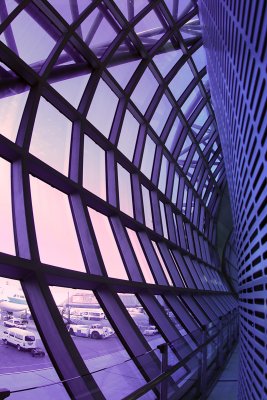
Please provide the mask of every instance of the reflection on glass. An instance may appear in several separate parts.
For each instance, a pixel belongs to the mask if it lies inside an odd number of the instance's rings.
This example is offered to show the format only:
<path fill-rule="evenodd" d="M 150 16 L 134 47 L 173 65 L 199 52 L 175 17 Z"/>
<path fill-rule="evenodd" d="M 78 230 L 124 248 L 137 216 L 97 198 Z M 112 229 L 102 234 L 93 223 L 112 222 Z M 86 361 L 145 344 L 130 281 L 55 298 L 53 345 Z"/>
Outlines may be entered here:
<path fill-rule="evenodd" d="M 181 57 L 183 55 L 182 50 L 178 49 L 178 50 L 166 53 L 158 54 L 154 56 L 153 60 L 161 73 L 165 78 L 167 74 L 171 69 L 178 61 Z"/>
<path fill-rule="evenodd" d="M 192 142 L 188 135 L 187 135 L 184 142 L 183 146 L 180 153 L 178 157 L 178 161 L 180 166 L 183 166 L 189 152 L 190 148 L 192 144 Z"/>
<path fill-rule="evenodd" d="M 155 42 L 155 40 L 158 40 L 165 32 L 165 30 L 155 12 L 155 11 L 152 10 L 146 15 L 135 25 L 134 29 L 137 34 L 139 38 L 146 47 L 152 47 Z"/>
<path fill-rule="evenodd" d="M 205 52 L 203 47 L 201 46 L 198 50 L 194 52 L 192 56 L 193 60 L 195 63 L 198 70 L 199 71 L 201 71 L 207 64 Z"/>
<path fill-rule="evenodd" d="M 126 86 L 133 74 L 140 62 L 141 61 L 132 61 L 125 63 L 121 64 L 112 66 L 108 68 L 109 71 L 120 85 L 123 88 L 127 87 Z M 126 0 L 122 0 L 123 2 Z"/>
<path fill-rule="evenodd" d="M 156 243 L 152 241 L 152 244 L 156 253 L 162 268 L 166 278 L 169 284 L 169 285 L 173 286 L 172 280 L 170 276 L 169 272 L 163 259 L 161 255 L 157 245 Z"/>
<path fill-rule="evenodd" d="M 104 200 L 106 200 L 106 172 L 105 151 L 92 140 L 92 139 L 85 135 L 84 138 L 84 147 L 83 170 L 83 186 L 90 191 Z"/>
<path fill-rule="evenodd" d="M 1 123 L 0 130 L 0 134 L 15 142 L 17 134 L 22 115 L 27 98 L 28 94 L 28 91 L 17 94 L 13 94 L 13 92 L 6 96 L 7 97 L 2 97 L 0 91 L 0 119 Z M 0 79 L 2 79 L 1 72 L 0 73 Z"/>
<path fill-rule="evenodd" d="M 77 7 L 73 7 L 74 2 L 63 2 L 60 0 L 49 0 L 49 1 L 62 17 L 69 23 L 71 23 L 78 18 L 79 15 L 86 7 L 90 5 L 91 1 L 92 0 L 82 1 L 77 1 Z"/>
<path fill-rule="evenodd" d="M 89 74 L 84 74 L 84 75 L 73 77 L 68 79 L 60 80 L 56 81 L 58 82 L 50 83 L 52 87 L 56 90 L 71 104 L 76 108 L 78 107 L 80 101 L 90 75 Z"/>
<path fill-rule="evenodd" d="M 131 98 L 136 105 L 143 114 L 144 114 L 158 86 L 158 84 L 152 73 L 149 69 L 150 68 L 146 68 L 146 69 L 132 94 Z"/>
<path fill-rule="evenodd" d="M 93 226 L 100 250 L 107 272 L 108 276 L 110 277 L 129 280 L 120 254 L 109 222 L 108 217 L 98 212 L 91 208 L 88 208 L 89 213 L 92 221 Z"/>
<path fill-rule="evenodd" d="M 70 4 L 68 2 L 66 3 L 62 3 L 61 1 L 57 0 L 48 0 L 49 2 L 68 23 L 72 23 L 73 21 L 73 16 L 70 8 Z"/>
<path fill-rule="evenodd" d="M 118 172 L 119 193 L 119 197 L 120 209 L 124 212 L 132 217 L 133 217 L 133 211 L 132 196 L 131 177 L 130 173 L 119 164 L 117 164 Z"/>
<path fill-rule="evenodd" d="M 20 12 L 10 25 L 12 29 L 16 44 L 19 56 L 28 64 L 37 63 L 33 66 L 38 72 L 46 60 L 47 57 L 55 45 L 55 39 L 50 36 L 48 32 L 44 29 L 30 16 L 31 12 L 27 8 Z M 4 36 L 7 40 L 8 34 L 8 29 L 0 35 L 0 41 Z M 55 25 L 53 28 L 54 35 L 56 33 L 58 39 L 60 35 L 56 30 Z M 44 23 L 48 23 L 44 18 Z M 12 45 L 12 50 L 15 50 Z"/>
<path fill-rule="evenodd" d="M 205 106 L 200 112 L 194 122 L 194 126 L 198 127 L 202 127 L 203 126 L 210 115 L 210 114 L 207 107 Z"/>
<path fill-rule="evenodd" d="M 169 151 L 172 152 L 174 149 L 176 145 L 179 138 L 179 136 L 182 130 L 182 125 L 178 117 L 177 117 L 174 122 L 172 127 L 168 134 L 168 136 L 165 144 Z"/>
<path fill-rule="evenodd" d="M 165 213 L 165 209 L 164 205 L 160 200 L 159 205 L 160 203 L 160 209 L 161 217 L 163 232 L 164 237 L 168 239 L 168 233 L 166 217 Z"/>
<path fill-rule="evenodd" d="M 156 145 L 149 135 L 147 135 L 144 149 L 142 161 L 141 166 L 141 170 L 150 180 L 152 171 L 154 158 L 156 147 Z"/>
<path fill-rule="evenodd" d="M 68 288 L 50 287 L 53 296 L 68 330 L 76 347 L 93 377 L 107 400 L 118 400 L 145 384 L 144 379 L 136 367 L 117 336 L 109 320 L 100 306 L 93 292 L 88 290 L 81 290 Z M 149 396 L 147 399 L 154 399 Z"/>
<path fill-rule="evenodd" d="M 43 98 L 41 98 L 38 109 L 34 125 L 32 138 L 30 148 L 30 152 L 46 163 L 65 175 L 68 173 L 69 154 L 70 150 L 71 128 L 72 126 L 71 121 L 62 114 L 51 104 Z"/>
<path fill-rule="evenodd" d="M 151 347 L 152 349 L 156 349 L 158 345 L 164 343 L 165 341 L 160 334 L 156 322 L 148 314 L 146 308 L 142 307 L 135 294 L 125 294 L 121 293 L 119 295 L 126 308 L 126 309 L 133 320 L 140 330 L 142 334 Z M 160 354 L 156 353 L 158 357 L 160 357 Z"/>
<path fill-rule="evenodd" d="M 100 80 L 95 93 L 89 110 L 87 115 L 87 119 L 103 134 L 108 138 L 110 131 L 118 102 L 118 98 L 105 82 L 101 78 Z M 103 110 L 104 112 L 104 118 L 103 115 Z"/>
<path fill-rule="evenodd" d="M 184 262 L 179 265 L 178 264 L 178 263 L 171 250 L 169 250 L 169 252 L 176 267 L 180 277 L 183 283 L 184 287 L 190 287 L 190 285 L 187 285 L 187 284 L 183 276 L 181 271 L 186 272 L 184 273 L 188 272 L 185 270 L 186 266 L 185 266 Z"/>
<path fill-rule="evenodd" d="M 185 102 L 183 104 L 181 108 L 182 111 L 186 117 L 188 119 L 193 112 L 197 106 L 200 100 L 202 99 L 200 91 L 197 86 L 190 94 L 187 98 Z"/>
<path fill-rule="evenodd" d="M 11 181 L 10 177 L 11 173 L 11 168 L 10 163 L 0 157 L 0 169 L 1 185 L 0 208 L 0 252 L 2 252 L 10 254 L 15 255 L 14 235 L 13 230 L 12 205 L 11 202 Z"/>
<path fill-rule="evenodd" d="M 166 96 L 162 96 L 162 97 L 154 113 L 150 122 L 151 125 L 156 132 L 158 136 L 160 136 L 168 117 L 172 109 L 172 107 Z"/>
<path fill-rule="evenodd" d="M 57 384 L 60 380 L 45 349 L 27 303 L 19 281 L 4 278 L 0 277 L 0 334 L 1 338 L 0 353 L 1 362 L 0 367 L 0 388 L 4 387 L 12 391 L 22 391 L 17 393 L 11 394 L 10 399 L 18 399 L 36 400 L 38 397 L 43 400 L 48 400 L 52 398 L 62 400 L 70 399 L 62 384 Z M 25 389 L 38 387 L 38 389 L 27 390 Z"/>
<path fill-rule="evenodd" d="M 181 211 L 185 214 L 186 211 L 187 201 L 188 188 L 187 185 L 184 185 L 183 199 L 182 203 L 182 207 Z"/>
<path fill-rule="evenodd" d="M 122 127 L 118 144 L 118 148 L 131 162 L 133 158 L 138 132 L 139 126 L 139 124 L 130 112 L 127 109 L 124 119 Z"/>
<path fill-rule="evenodd" d="M 5 1 L 6 5 L 7 12 L 8 16 L 18 5 L 15 0 L 7 0 L 9 1 Z M 5 20 L 3 19 L 1 22 L 2 22 Z"/>
<path fill-rule="evenodd" d="M 173 185 L 172 196 L 172 203 L 176 205 L 178 192 L 179 178 L 179 176 L 177 172 L 175 172 L 174 177 Z"/>
<path fill-rule="evenodd" d="M 86 44 L 93 50 L 97 57 L 101 57 L 106 49 L 116 36 L 116 31 L 113 27 L 113 25 L 116 25 L 116 20 L 113 18 L 111 13 L 108 14 L 109 20 L 112 20 L 112 25 L 108 21 L 105 16 L 101 9 L 95 8 L 89 15 L 81 24 L 79 28 L 76 31 L 83 39 Z"/>
<path fill-rule="evenodd" d="M 166 157 L 163 154 L 162 158 L 160 170 L 160 173 L 158 186 L 159 190 L 161 190 L 164 194 L 166 189 L 167 178 L 169 163 Z"/>
<path fill-rule="evenodd" d="M 164 300 L 162 296 L 155 296 L 163 309 L 165 313 L 171 321 L 171 323 L 175 326 L 179 333 L 176 340 L 173 341 L 172 345 L 168 349 L 168 365 L 171 366 L 177 364 L 178 360 L 177 355 L 183 353 L 184 356 L 189 353 L 196 348 L 192 340 L 187 338 L 185 341 L 184 336 L 188 334 L 183 328 L 170 308 Z M 190 366 L 191 362 L 189 362 L 183 367 L 177 370 L 172 376 L 173 380 L 176 384 L 183 378 L 188 374 L 189 378 L 192 373 Z M 190 344 L 192 344 L 192 349 L 190 345 Z"/>
<path fill-rule="evenodd" d="M 145 221 L 146 226 L 152 229 L 153 229 L 153 219 L 152 215 L 151 202 L 150 198 L 149 191 L 145 186 L 141 185 L 142 191 L 143 203 L 144 207 Z"/>
<path fill-rule="evenodd" d="M 91 41 L 90 46 L 98 57 L 100 57 L 104 52 L 104 51 L 108 46 L 114 39 L 115 38 L 117 33 L 113 26 L 108 22 L 106 18 L 103 18 L 98 26 L 97 30 L 93 37 Z M 116 24 L 114 18 L 112 22 Z M 109 13 L 109 18 L 112 18 L 111 17 Z"/>
<path fill-rule="evenodd" d="M 192 72 L 187 62 L 180 68 L 180 69 L 176 74 L 170 83 L 169 86 L 175 98 L 178 99 L 187 87 L 193 78 L 194 77 Z"/>
<path fill-rule="evenodd" d="M 147 5 L 149 1 L 147 0 L 138 0 L 126 2 L 125 0 L 116 0 L 116 3 L 118 7 L 119 7 L 125 18 L 126 18 L 129 20 L 133 19 L 146 5 L 147 7 Z"/>
<path fill-rule="evenodd" d="M 140 266 L 143 273 L 144 278 L 147 283 L 155 283 L 153 276 L 145 256 L 141 246 L 140 242 L 136 233 L 136 232 L 128 228 L 126 228 L 128 234 L 136 256 Z"/>
<path fill-rule="evenodd" d="M 41 261 L 45 263 L 79 271 L 85 272 L 85 269 L 72 217 L 69 203 L 67 195 L 61 192 L 39 180 L 31 176 L 30 179 L 35 227 L 37 236 L 38 245 Z"/>

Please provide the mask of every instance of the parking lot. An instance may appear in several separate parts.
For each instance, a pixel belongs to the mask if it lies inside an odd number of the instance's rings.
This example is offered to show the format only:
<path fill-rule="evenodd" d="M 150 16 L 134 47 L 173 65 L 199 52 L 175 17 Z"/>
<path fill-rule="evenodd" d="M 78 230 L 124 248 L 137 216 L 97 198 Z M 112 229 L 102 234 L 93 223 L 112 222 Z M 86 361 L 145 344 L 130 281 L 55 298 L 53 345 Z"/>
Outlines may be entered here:
<path fill-rule="evenodd" d="M 126 362 L 129 358 L 116 334 L 101 340 L 75 336 L 71 336 L 89 371 L 93 373 L 94 378 L 107 398 L 111 400 L 117 400 L 120 396 L 128 394 L 141 385 L 145 383 L 140 373 L 132 361 Z M 4 344 L 1 339 L 0 344 L 0 387 L 6 387 L 10 390 L 20 390 L 34 386 L 40 387 L 59 380 L 47 353 L 44 357 L 32 357 L 30 352 L 26 351 L 19 351 L 13 346 Z M 60 400 L 64 400 L 68 398 L 62 386 L 60 385 L 52 385 L 49 391 L 42 389 L 38 389 L 41 397 L 45 400 L 49 400 L 51 397 Z M 21 392 L 16 395 L 10 395 L 13 400 L 33 400 L 38 396 L 36 390 Z M 34 333 L 37 339 L 37 346 L 44 348 L 39 335 L 33 322 L 30 319 L 27 329 Z M 159 342 L 163 342 L 159 334 L 154 336 L 145 336 L 147 340 L 151 342 L 151 347 L 155 348 Z M 138 322 L 145 324 L 148 318 L 144 315 L 138 317 Z M 0 338 L 5 328 L 2 321 L 0 321 Z M 100 321 L 102 325 L 109 326 L 107 319 Z M 83 323 L 90 325 L 97 321 L 83 321 Z M 147 399 L 153 399 L 153 396 L 147 395 Z M 146 325 L 141 325 L 143 330 Z"/>
<path fill-rule="evenodd" d="M 0 355 L 1 359 L 0 370 L 0 374 L 19 372 L 52 367 L 49 357 L 47 354 L 43 358 L 37 357 L 32 357 L 30 351 L 19 351 L 13 346 L 4 344 L 1 339 L 0 344 Z M 116 365 L 116 358 L 115 353 L 119 352 L 124 350 L 122 345 L 115 333 L 113 336 L 101 340 L 72 336 L 74 342 L 83 359 L 88 360 L 114 353 L 113 361 Z M 26 329 L 31 331 L 35 334 L 37 341 L 37 346 L 43 348 L 44 347 L 35 326 L 34 322 L 30 320 Z M 143 313 L 134 317 L 138 325 L 140 326 L 143 331 L 148 324 L 148 318 Z M 158 341 L 163 342 L 159 334 L 154 336 L 144 336 L 151 344 L 151 348 L 156 347 Z M 86 325 L 91 325 L 97 322 L 104 326 L 110 327 L 110 323 L 105 319 L 101 321 L 80 321 Z M 0 321 L 0 338 L 5 329 L 3 321 Z"/>

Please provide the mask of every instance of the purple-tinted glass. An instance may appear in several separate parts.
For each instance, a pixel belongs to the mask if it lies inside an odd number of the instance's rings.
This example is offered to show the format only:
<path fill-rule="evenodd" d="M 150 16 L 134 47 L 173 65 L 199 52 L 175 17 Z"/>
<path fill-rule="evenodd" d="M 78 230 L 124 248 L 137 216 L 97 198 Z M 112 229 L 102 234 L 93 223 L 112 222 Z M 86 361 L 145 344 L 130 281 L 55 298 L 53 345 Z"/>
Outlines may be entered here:
<path fill-rule="evenodd" d="M 120 254 L 117 245 L 113 232 L 110 225 L 108 217 L 101 214 L 89 207 L 88 209 L 95 233 L 100 250 L 106 269 L 108 276 L 110 277 L 129 280 Z"/>
<path fill-rule="evenodd" d="M 175 76 L 170 83 L 169 86 L 175 98 L 178 99 L 185 90 L 192 80 L 193 78 L 193 74 L 188 64 L 189 63 L 185 63 L 179 70 Z"/>
<path fill-rule="evenodd" d="M 159 136 L 161 136 L 160 135 L 169 115 L 172 109 L 172 107 L 166 96 L 162 96 L 162 97 L 154 113 L 150 122 L 150 124 Z"/>
<path fill-rule="evenodd" d="M 149 179 L 151 176 L 153 166 L 153 162 L 156 148 L 156 146 L 152 139 L 147 134 L 146 139 L 144 150 L 141 167 L 141 170 Z"/>
<path fill-rule="evenodd" d="M 176 64 L 183 54 L 181 50 L 179 49 L 174 52 L 172 52 L 160 54 L 155 55 L 153 59 L 157 67 L 161 73 L 164 78 L 172 68 Z"/>
<path fill-rule="evenodd" d="M 42 262 L 64 268 L 85 272 L 85 269 L 81 252 L 76 233 L 67 195 L 55 189 L 41 181 L 31 176 L 30 179 L 31 189 L 31 193 L 33 208 L 35 226 L 40 256 Z"/>
<path fill-rule="evenodd" d="M 146 226 L 150 228 L 151 229 L 153 229 L 153 221 L 151 203 L 149 191 L 146 187 L 142 185 L 142 195 L 144 208 L 145 220 Z"/>
<path fill-rule="evenodd" d="M 15 255 L 14 235 L 13 228 L 12 208 L 11 201 L 11 181 L 10 177 L 11 173 L 11 168 L 10 163 L 0 157 L 0 169 L 1 185 L 0 208 L 0 252 L 6 253 L 10 254 Z"/>
<path fill-rule="evenodd" d="M 83 186 L 90 191 L 104 200 L 106 200 L 106 172 L 105 151 L 91 139 L 85 135 L 84 138 L 84 146 L 83 169 Z"/>
<path fill-rule="evenodd" d="M 36 116 L 30 148 L 30 152 L 60 172 L 66 175 L 68 174 L 68 168 L 70 148 L 71 132 L 72 125 L 70 120 L 68 119 L 62 114 L 51 104 L 43 98 L 41 98 Z"/>
<path fill-rule="evenodd" d="M 27 8 L 21 12 L 10 24 L 15 40 L 16 49 L 12 43 L 12 50 L 19 53 L 19 55 L 26 63 L 31 64 L 36 71 L 39 71 L 56 43 L 56 38 L 60 38 L 60 33 L 56 31 L 56 27 L 50 28 L 50 29 L 56 37 L 52 37 L 48 28 L 47 30 L 41 27 L 36 20 L 39 18 L 35 15 L 35 11 L 31 8 Z M 7 30 L 0 35 L 0 41 L 4 38 L 7 40 Z M 44 24 L 49 26 L 49 20 L 44 19 Z"/>
<path fill-rule="evenodd" d="M 143 114 L 144 114 L 158 86 L 158 84 L 152 73 L 149 69 L 150 68 L 146 68 L 146 69 L 138 83 L 133 93 L 132 94 L 131 98 L 136 105 Z"/>
<path fill-rule="evenodd" d="M 136 60 L 138 61 L 131 61 L 127 63 L 120 64 L 112 66 L 108 68 L 109 71 L 120 85 L 124 89 L 132 76 L 134 72 L 140 63 L 140 61 Z"/>
<path fill-rule="evenodd" d="M 126 228 L 128 234 L 132 245 L 136 256 L 143 274 L 146 283 L 155 283 L 155 281 L 152 274 L 149 266 L 145 256 L 136 232 L 128 228 Z"/>
<path fill-rule="evenodd" d="M 133 158 L 138 132 L 139 126 L 139 124 L 133 116 L 127 109 L 126 112 L 121 130 L 120 136 L 118 144 L 118 148 L 131 162 Z"/>
<path fill-rule="evenodd" d="M 119 164 L 117 164 L 118 176 L 119 197 L 120 205 L 120 210 L 129 215 L 133 218 L 133 211 L 132 196 L 131 177 L 130 173 Z"/>
<path fill-rule="evenodd" d="M 87 115 L 87 119 L 105 136 L 108 137 L 109 135 L 118 102 L 118 98 L 106 83 L 101 79 L 100 80 L 98 85 Z M 103 111 L 104 113 L 104 119 L 103 116 Z"/>

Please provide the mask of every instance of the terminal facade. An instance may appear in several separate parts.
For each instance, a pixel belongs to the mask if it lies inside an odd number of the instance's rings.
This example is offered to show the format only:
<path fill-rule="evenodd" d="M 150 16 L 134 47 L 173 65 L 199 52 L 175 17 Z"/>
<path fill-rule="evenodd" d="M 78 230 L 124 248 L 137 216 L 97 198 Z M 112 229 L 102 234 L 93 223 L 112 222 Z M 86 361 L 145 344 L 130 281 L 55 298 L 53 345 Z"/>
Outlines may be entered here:
<path fill-rule="evenodd" d="M 34 0 L 20 2 L 5 0 L 0 11 L 0 168 L 2 191 L 0 203 L 0 275 L 2 284 L 13 282 L 25 298 L 34 325 L 49 359 L 54 385 L 39 384 L 33 389 L 31 377 L 22 374 L 23 384 L 16 389 L 6 373 L 0 374 L 0 385 L 14 393 L 18 388 L 30 398 L 53 396 L 61 399 L 122 399 L 136 392 L 136 398 L 186 399 L 205 398 L 210 388 L 209 384 L 220 370 L 236 342 L 238 334 L 238 303 L 240 307 L 241 366 L 239 395 L 243 399 L 263 399 L 266 392 L 265 322 L 266 196 L 266 119 L 263 114 L 266 86 L 266 4 L 234 1 L 141 1 L 123 0 L 81 1 Z M 91 328 L 86 330 L 88 338 L 70 336 L 70 324 L 85 305 L 102 315 L 98 332 L 106 328 L 113 333 L 101 341 L 91 336 Z M 172 372 L 164 377 L 167 363 Z M 152 381 L 161 375 L 160 386 Z M 92 355 L 97 347 L 99 352 L 95 359 Z"/>

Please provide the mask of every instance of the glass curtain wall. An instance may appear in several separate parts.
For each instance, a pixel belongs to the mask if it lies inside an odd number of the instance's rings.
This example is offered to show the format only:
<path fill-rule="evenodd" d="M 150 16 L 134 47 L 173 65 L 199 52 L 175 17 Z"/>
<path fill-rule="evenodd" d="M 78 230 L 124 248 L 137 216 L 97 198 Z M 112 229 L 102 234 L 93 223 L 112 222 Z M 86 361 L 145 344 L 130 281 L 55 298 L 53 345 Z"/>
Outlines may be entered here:
<path fill-rule="evenodd" d="M 38 376 L 47 368 L 53 372 L 53 389 L 59 398 L 118 399 L 160 374 L 160 357 L 156 345 L 179 340 L 179 348 L 173 350 L 172 361 L 180 360 L 200 343 L 194 332 L 206 324 L 217 325 L 218 317 L 237 307 L 234 296 L 222 273 L 216 246 L 216 216 L 226 181 L 220 143 L 213 108 L 211 104 L 205 57 L 196 3 L 191 1 L 101 0 L 36 0 L 28 1 L 2 0 L 0 10 L 0 155 L 1 194 L 0 201 L 0 284 L 1 335 L 5 328 L 4 321 L 30 315 L 30 332 L 35 332 L 49 366 L 40 361 Z M 22 378 L 20 388 L 8 379 L 9 365 L 2 366 L 0 377 L 1 385 L 13 391 L 11 398 L 17 398 L 16 390 L 28 398 L 36 398 L 36 393 L 25 389 L 44 384 L 35 373 L 35 379 L 20 366 L 27 355 L 30 366 L 32 357 L 26 352 L 18 352 L 11 346 L 1 346 L 0 353 L 11 354 L 9 361 Z M 172 391 L 189 384 L 194 367 L 188 363 L 172 383 Z M 8 307 L 20 284 L 26 306 L 18 311 Z M 113 387 L 109 391 L 103 381 L 108 375 Z M 154 398 L 156 391 L 143 398 Z"/>

